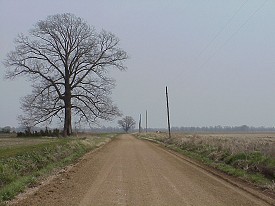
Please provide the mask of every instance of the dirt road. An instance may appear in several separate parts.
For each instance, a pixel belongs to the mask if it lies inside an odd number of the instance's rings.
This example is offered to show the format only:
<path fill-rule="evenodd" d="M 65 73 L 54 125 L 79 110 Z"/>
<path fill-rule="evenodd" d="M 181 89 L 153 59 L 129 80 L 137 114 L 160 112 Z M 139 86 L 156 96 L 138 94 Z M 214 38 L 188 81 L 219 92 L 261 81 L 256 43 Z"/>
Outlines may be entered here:
<path fill-rule="evenodd" d="M 172 205 L 191 206 L 201 205 L 208 206 L 229 205 L 227 206 L 256 205 L 263 206 L 268 204 L 260 199 L 236 187 L 175 155 L 152 143 L 136 139 L 130 135 L 123 135 L 95 152 L 91 153 L 87 155 L 74 167 L 68 171 L 63 173 L 48 184 L 44 185 L 37 191 L 16 205 L 37 205 L 41 206 L 49 205 L 53 206 L 84 205 L 159 205 Z"/>

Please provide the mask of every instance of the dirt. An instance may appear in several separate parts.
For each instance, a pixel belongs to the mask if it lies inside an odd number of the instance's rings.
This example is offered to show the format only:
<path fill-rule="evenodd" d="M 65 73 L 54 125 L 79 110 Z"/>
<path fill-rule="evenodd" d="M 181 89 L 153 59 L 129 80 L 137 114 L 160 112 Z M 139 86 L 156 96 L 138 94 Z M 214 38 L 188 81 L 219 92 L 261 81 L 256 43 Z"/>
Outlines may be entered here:
<path fill-rule="evenodd" d="M 117 138 L 100 149 L 87 155 L 76 165 L 70 169 L 61 173 L 53 179 L 22 199 L 12 205 L 40 205 L 62 206 L 89 205 L 184 205 L 191 206 L 202 205 L 206 206 L 221 205 L 225 206 L 256 205 L 262 206 L 269 205 L 275 205 L 275 200 L 258 193 L 249 192 L 221 178 L 197 165 L 178 156 L 155 144 L 145 141 L 139 140 L 130 135 L 125 134 Z"/>

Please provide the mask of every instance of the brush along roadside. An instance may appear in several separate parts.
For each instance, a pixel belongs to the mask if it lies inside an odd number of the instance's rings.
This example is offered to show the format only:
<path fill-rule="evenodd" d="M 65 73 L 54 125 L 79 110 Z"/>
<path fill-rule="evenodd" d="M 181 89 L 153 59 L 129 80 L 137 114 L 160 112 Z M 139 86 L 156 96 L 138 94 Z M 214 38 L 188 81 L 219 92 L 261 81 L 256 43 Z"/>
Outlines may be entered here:
<path fill-rule="evenodd" d="M 249 135 L 243 138 L 241 134 L 228 136 L 220 134 L 210 135 L 211 134 L 204 135 L 176 134 L 172 134 L 172 138 L 168 138 L 167 134 L 163 133 L 150 133 L 144 134 L 135 134 L 138 138 L 152 141 L 163 145 L 179 153 L 181 153 L 191 158 L 222 171 L 232 176 L 234 176 L 251 183 L 264 190 L 268 190 L 272 193 L 275 193 L 275 137 L 269 137 L 265 135 L 259 137 L 255 134 L 248 138 Z"/>
<path fill-rule="evenodd" d="M 63 168 L 63 167 L 76 162 L 81 157 L 86 153 L 97 148 L 113 139 L 117 135 L 111 134 L 104 134 L 100 135 L 85 135 L 80 138 L 72 137 L 65 139 L 58 138 L 44 139 L 43 143 L 41 143 L 41 139 L 32 139 L 33 142 L 40 142 L 36 144 L 20 144 L 20 146 L 13 145 L 12 147 L 9 141 L 9 147 L 0 147 L 0 206 L 4 201 L 13 199 L 18 193 L 25 191 L 24 190 L 28 187 L 36 186 L 41 178 L 51 174 L 54 170 Z M 24 142 L 26 138 L 22 138 L 21 141 Z M 16 138 L 16 145 L 18 142 L 18 138 Z M 12 139 L 8 140 L 12 142 Z"/>

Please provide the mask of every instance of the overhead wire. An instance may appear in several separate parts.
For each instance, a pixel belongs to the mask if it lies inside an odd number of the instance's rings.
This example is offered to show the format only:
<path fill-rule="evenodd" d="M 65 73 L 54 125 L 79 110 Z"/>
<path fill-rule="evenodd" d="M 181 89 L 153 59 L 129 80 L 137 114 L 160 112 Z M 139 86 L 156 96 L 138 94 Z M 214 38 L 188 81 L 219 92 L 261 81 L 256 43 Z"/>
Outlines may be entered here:
<path fill-rule="evenodd" d="M 243 2 L 230 18 L 228 20 L 214 36 L 199 53 L 200 54 L 198 54 L 196 59 L 197 59 L 210 47 L 213 43 L 224 31 L 228 26 L 241 10 L 247 3 L 250 0 L 244 0 Z"/>
<path fill-rule="evenodd" d="M 213 37 L 206 45 L 207 46 L 203 47 L 196 57 L 194 58 L 194 62 L 198 62 L 201 56 L 215 41 L 224 31 L 233 20 L 239 13 L 243 8 L 249 1 L 250 0 L 244 0 L 241 4 L 235 11 L 232 15 L 228 20 L 221 28 Z M 181 76 L 182 70 L 181 70 L 177 73 L 179 74 L 175 76 L 175 79 L 179 78 Z M 203 65 L 196 67 L 199 68 Z"/>
<path fill-rule="evenodd" d="M 196 67 L 194 69 L 198 70 L 205 66 L 213 57 L 231 41 L 242 29 L 242 28 L 246 26 L 251 19 L 252 18 L 263 8 L 268 1 L 269 0 L 266 0 L 262 3 L 254 10 L 250 14 L 244 22 L 234 31 L 231 34 L 223 43 L 221 43 L 219 47 L 214 48 L 214 52 L 207 57 L 206 61 L 200 64 Z M 221 28 L 206 45 L 206 46 L 202 48 L 198 54 L 195 59 L 195 61 L 200 59 L 201 56 L 218 38 L 220 36 L 224 33 L 225 30 L 231 23 L 241 11 L 249 1 L 250 0 L 244 0 L 240 6 L 238 8 L 228 20 Z M 178 78 L 182 77 L 180 75 L 183 71 L 184 70 L 180 70 L 176 76 L 174 77 L 174 81 Z"/>
<path fill-rule="evenodd" d="M 206 61 L 205 61 L 198 67 L 201 68 L 211 60 L 218 52 L 219 51 L 230 42 L 233 37 L 238 33 L 239 33 L 244 26 L 249 22 L 251 18 L 255 16 L 256 14 L 257 13 L 262 9 L 267 2 L 269 0 L 265 0 L 261 5 L 258 6 L 256 10 L 253 10 L 255 11 L 251 13 L 244 23 L 241 24 L 237 29 L 237 30 L 232 33 L 221 46 L 216 49 L 212 55 L 207 58 Z"/>

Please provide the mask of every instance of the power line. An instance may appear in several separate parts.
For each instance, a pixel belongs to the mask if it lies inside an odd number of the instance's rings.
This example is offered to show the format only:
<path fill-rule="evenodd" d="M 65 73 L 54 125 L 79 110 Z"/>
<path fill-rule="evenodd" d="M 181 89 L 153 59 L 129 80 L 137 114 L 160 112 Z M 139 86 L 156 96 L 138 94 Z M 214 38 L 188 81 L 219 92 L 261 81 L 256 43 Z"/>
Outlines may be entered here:
<path fill-rule="evenodd" d="M 206 64 L 216 55 L 218 51 L 222 49 L 236 34 L 240 32 L 240 31 L 249 21 L 252 17 L 262 9 L 267 2 L 269 0 L 265 0 L 255 11 L 251 13 L 251 15 L 247 18 L 245 22 L 239 26 L 237 30 L 231 34 L 229 38 L 217 49 L 212 54 L 212 55 L 207 58 L 207 60 L 200 65 L 199 68 L 201 68 Z"/>
<path fill-rule="evenodd" d="M 214 36 L 198 54 L 194 59 L 194 62 L 197 62 L 202 54 L 210 47 L 213 43 L 224 31 L 233 20 L 238 14 L 242 9 L 248 2 L 250 0 L 244 0 L 241 5 L 237 8 L 233 14 L 228 20 Z M 210 60 L 214 55 L 210 56 L 212 57 L 208 57 L 207 61 L 200 65 L 201 66 L 196 66 L 198 70 L 200 68 Z M 175 78 L 176 79 L 180 77 L 182 72 L 183 71 L 179 71 Z"/>
<path fill-rule="evenodd" d="M 240 6 L 234 13 L 231 17 L 224 25 L 216 34 L 208 43 L 199 53 L 196 59 L 198 59 L 213 43 L 223 32 L 227 26 L 228 26 L 241 10 L 249 0 L 245 0 Z"/>

